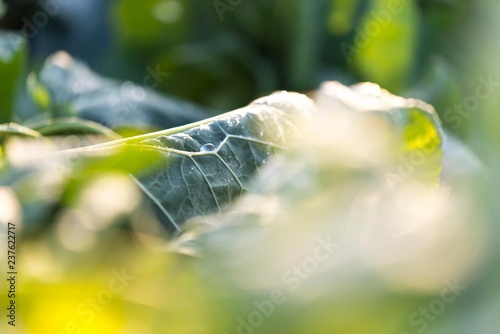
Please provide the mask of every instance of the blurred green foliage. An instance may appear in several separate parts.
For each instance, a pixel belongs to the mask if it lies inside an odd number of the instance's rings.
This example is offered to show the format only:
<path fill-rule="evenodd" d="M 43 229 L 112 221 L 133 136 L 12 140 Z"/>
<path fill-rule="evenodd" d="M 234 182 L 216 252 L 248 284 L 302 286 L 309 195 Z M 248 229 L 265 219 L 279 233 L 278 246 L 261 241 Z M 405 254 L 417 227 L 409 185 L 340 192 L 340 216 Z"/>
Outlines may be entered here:
<path fill-rule="evenodd" d="M 16 222 L 18 284 L 16 329 L 0 322 L 1 333 L 228 333 L 383 333 L 496 333 L 498 328 L 500 208 L 497 204 L 500 193 L 500 124 L 498 84 L 499 22 L 500 7 L 497 0 L 425 0 L 413 1 L 369 0 L 283 0 L 221 1 L 227 10 L 220 12 L 211 0 L 71 1 L 34 36 L 23 40 L 23 18 L 30 20 L 45 7 L 36 0 L 7 1 L 7 14 L 0 22 L 0 45 L 0 252 L 5 253 L 6 221 Z M 252 99 L 282 89 L 304 92 L 313 97 L 319 110 L 311 124 L 304 122 L 300 136 L 285 152 L 270 159 L 253 177 L 247 194 L 221 214 L 191 219 L 177 238 L 171 239 L 130 175 L 149 168 L 163 158 L 144 145 L 133 148 L 112 144 L 136 140 L 135 136 L 184 124 L 249 104 Z M 332 79 L 348 84 L 372 80 L 395 94 L 432 103 L 441 118 L 430 117 L 420 102 L 388 97 L 374 86 L 358 93 L 319 85 Z M 4 275 L 6 260 L 1 255 L 0 307 L 8 304 Z M 81 146 L 91 146 L 92 156 L 79 155 Z M 61 52 L 46 58 L 61 47 L 78 59 Z M 423 160 L 414 160 L 421 151 L 428 153 Z M 99 26 L 98 13 L 106 20 Z M 213 167 L 205 175 L 217 175 Z"/>
<path fill-rule="evenodd" d="M 0 77 L 2 81 L 2 89 L 0 93 L 0 123 L 4 123 L 11 120 L 14 107 L 14 102 L 17 96 L 16 92 L 25 65 L 26 57 L 26 41 L 20 36 L 13 33 L 3 32 L 0 36 Z"/>
<path fill-rule="evenodd" d="M 62 47 L 88 43 L 89 49 L 102 56 L 97 60 L 92 59 L 92 67 L 105 75 L 144 84 L 169 95 L 183 98 L 220 111 L 227 111 L 246 104 L 256 98 L 276 90 L 310 91 L 326 80 L 338 80 L 346 84 L 362 81 L 373 81 L 395 93 L 420 98 L 434 105 L 441 115 L 455 103 L 467 96 L 467 83 L 474 79 L 474 73 L 460 71 L 470 63 L 468 54 L 475 50 L 461 41 L 469 36 L 476 20 L 484 5 L 470 0 L 445 1 L 427 0 L 405 2 L 388 0 L 268 1 L 260 0 L 229 4 L 226 10 L 218 12 L 212 1 L 176 0 L 150 0 L 138 2 L 127 0 L 117 0 L 101 3 L 103 12 L 108 13 L 106 25 L 113 35 L 103 49 L 101 41 L 92 46 L 90 37 L 77 35 L 75 27 L 65 21 L 60 24 L 51 21 L 34 36 L 33 64 L 40 64 L 48 54 L 40 45 L 51 45 L 54 51 Z M 148 73 L 157 69 L 169 75 L 155 82 L 147 80 Z M 464 125 L 457 129 L 444 125 L 465 138 L 469 130 L 467 119 Z M 24 15 L 29 20 L 36 9 L 36 2 L 30 0 L 34 10 Z M 74 56 L 86 58 L 83 53 L 76 50 Z"/>
<path fill-rule="evenodd" d="M 459 41 L 473 22 L 473 14 L 480 5 L 471 1 L 418 1 L 404 2 L 388 0 L 322 1 L 254 1 L 233 5 L 219 16 L 211 1 L 150 0 L 139 3 L 119 0 L 112 10 L 118 38 L 111 56 L 113 60 L 105 61 L 102 69 L 106 74 L 122 76 L 124 66 L 134 79 L 140 82 L 143 78 L 145 65 L 154 68 L 158 66 L 169 73 L 169 77 L 158 85 L 158 89 L 220 110 L 229 110 L 245 104 L 256 97 L 281 89 L 300 91 L 313 90 L 324 80 L 339 80 L 346 84 L 362 81 L 373 81 L 395 93 L 418 97 L 437 106 L 440 114 L 463 96 L 468 74 L 456 70 L 466 64 L 466 59 L 456 56 L 464 47 Z M 468 131 L 465 125 L 456 131 L 464 136 Z M 443 84 L 434 83 L 445 80 Z"/>

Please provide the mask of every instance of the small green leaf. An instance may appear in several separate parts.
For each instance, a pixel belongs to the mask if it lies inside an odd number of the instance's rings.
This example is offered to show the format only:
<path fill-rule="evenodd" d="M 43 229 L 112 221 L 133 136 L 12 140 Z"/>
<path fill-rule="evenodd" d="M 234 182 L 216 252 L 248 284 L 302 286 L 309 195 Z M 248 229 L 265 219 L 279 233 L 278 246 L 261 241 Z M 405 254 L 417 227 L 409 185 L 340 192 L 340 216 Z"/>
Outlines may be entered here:
<path fill-rule="evenodd" d="M 30 127 L 45 135 L 69 135 L 74 134 L 78 135 L 89 134 L 100 134 L 112 139 L 120 139 L 120 136 L 108 128 L 98 123 L 74 117 L 70 118 L 60 118 L 50 119 L 30 124 Z"/>
<path fill-rule="evenodd" d="M 36 104 L 38 106 L 44 111 L 48 109 L 51 101 L 50 94 L 46 87 L 40 84 L 35 73 L 29 73 L 27 80 L 27 86 L 28 92 L 33 100 Z"/>

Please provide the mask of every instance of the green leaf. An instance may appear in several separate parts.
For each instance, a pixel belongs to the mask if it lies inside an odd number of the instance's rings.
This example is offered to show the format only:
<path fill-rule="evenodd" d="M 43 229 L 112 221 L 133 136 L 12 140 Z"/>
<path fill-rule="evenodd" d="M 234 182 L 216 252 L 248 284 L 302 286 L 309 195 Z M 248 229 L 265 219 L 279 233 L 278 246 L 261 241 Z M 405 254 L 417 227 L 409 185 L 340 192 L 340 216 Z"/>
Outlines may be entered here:
<path fill-rule="evenodd" d="M 404 132 L 404 140 L 405 138 L 403 153 L 408 161 L 417 167 L 412 177 L 419 180 L 423 183 L 429 185 L 439 185 L 439 179 L 442 169 L 442 164 L 443 152 L 442 148 L 443 142 L 442 131 L 440 123 L 436 122 L 436 118 L 427 112 L 428 109 L 424 106 L 416 106 L 406 109 Z M 422 163 L 414 163 L 412 162 L 417 155 L 424 156 Z"/>
<path fill-rule="evenodd" d="M 2 87 L 0 91 L 0 123 L 11 122 L 16 92 L 16 88 L 21 76 L 26 53 L 26 41 L 20 36 L 10 32 L 0 31 L 0 76 L 2 83 Z"/>
<path fill-rule="evenodd" d="M 42 95 L 42 104 L 46 102 L 45 89 L 50 93 L 50 109 L 54 117 L 67 117 L 74 116 L 99 123 L 113 130 L 127 128 L 141 130 L 142 133 L 164 129 L 191 123 L 205 118 L 208 113 L 202 108 L 174 98 L 162 96 L 150 89 L 142 87 L 131 82 L 121 82 L 99 76 L 82 63 L 76 61 L 64 52 L 59 52 L 48 59 L 40 73 L 37 87 L 45 87 L 44 91 L 35 94 L 36 97 Z M 27 121 L 34 115 L 22 115 L 23 120 Z M 148 75 L 147 70 L 144 75 Z"/>
<path fill-rule="evenodd" d="M 393 95 L 376 84 L 368 83 L 357 84 L 350 87 L 345 86 L 337 82 L 328 82 L 323 84 L 317 98 L 318 108 L 327 110 L 340 120 L 345 118 L 345 114 L 349 115 L 354 114 L 381 117 L 388 125 L 390 130 L 396 132 L 397 139 L 395 152 L 396 168 L 394 172 L 398 177 L 405 178 L 409 176 L 413 179 L 427 185 L 439 185 L 439 178 L 442 168 L 443 146 L 443 132 L 440 119 L 432 106 L 420 100 L 408 99 Z M 402 175 L 397 169 L 403 169 L 407 167 L 411 170 L 410 175 Z M 413 163 L 414 160 L 420 161 Z"/>
<path fill-rule="evenodd" d="M 318 115 L 304 132 L 295 145 L 272 163 L 262 168 L 253 181 L 249 194 L 234 206 L 231 216 L 218 216 L 199 220 L 200 224 L 189 230 L 191 240 L 198 246 L 205 247 L 205 242 L 228 240 L 215 248 L 229 255 L 242 245 L 261 245 L 254 240 L 266 234 L 262 225 L 269 226 L 269 230 L 280 230 L 283 223 L 290 236 L 294 227 L 300 229 L 294 241 L 315 240 L 304 236 L 322 229 L 340 239 L 345 238 L 343 228 L 348 227 L 347 239 L 354 233 L 381 235 L 388 234 L 384 220 L 408 218 L 400 227 L 393 229 L 399 233 L 409 227 L 403 224 L 411 220 L 409 210 L 399 217 L 398 209 L 421 206 L 424 211 L 430 202 L 419 203 L 427 194 L 439 192 L 440 176 L 443 164 L 443 136 L 439 119 L 431 106 L 419 100 L 407 99 L 392 95 L 375 84 L 367 83 L 347 87 L 337 82 L 325 82 L 316 94 L 315 100 L 318 110 Z M 387 179 L 388 175 L 394 175 L 396 182 L 392 183 Z M 279 242 L 279 236 L 275 235 L 268 241 Z M 458 174 L 452 173 L 447 180 Z M 401 170 L 401 161 L 406 161 Z M 403 198 L 409 194 L 414 197 Z"/>
<path fill-rule="evenodd" d="M 113 152 L 124 147 L 141 151 L 160 152 L 162 160 L 149 167 L 147 171 L 133 173 L 138 185 L 154 204 L 166 226 L 171 230 L 179 231 L 182 223 L 192 217 L 209 214 L 227 209 L 233 200 L 237 198 L 248 188 L 252 178 L 271 156 L 285 147 L 292 136 L 310 117 L 314 107 L 308 98 L 299 94 L 282 92 L 256 101 L 247 107 L 196 123 L 182 127 L 107 143 L 68 152 L 72 154 L 100 155 L 104 152 Z"/>
<path fill-rule="evenodd" d="M 27 89 L 29 94 L 31 98 L 35 103 L 36 105 L 40 107 L 43 112 L 48 109 L 51 102 L 50 99 L 50 94 L 46 88 L 41 84 L 39 82 L 37 78 L 35 73 L 29 73 L 27 80 Z"/>
<path fill-rule="evenodd" d="M 72 118 L 58 118 L 50 119 L 29 124 L 29 126 L 43 135 L 68 135 L 99 134 L 104 135 L 111 139 L 120 139 L 120 136 L 108 128 L 98 123 L 74 117 Z"/>

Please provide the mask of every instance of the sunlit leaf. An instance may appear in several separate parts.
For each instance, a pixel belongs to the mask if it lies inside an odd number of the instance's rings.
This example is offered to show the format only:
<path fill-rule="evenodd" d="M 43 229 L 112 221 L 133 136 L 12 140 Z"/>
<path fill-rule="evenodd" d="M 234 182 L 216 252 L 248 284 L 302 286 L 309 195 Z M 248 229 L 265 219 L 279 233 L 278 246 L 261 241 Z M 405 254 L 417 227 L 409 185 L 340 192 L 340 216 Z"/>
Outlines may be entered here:
<path fill-rule="evenodd" d="M 396 163 L 398 170 L 408 170 L 411 177 L 429 185 L 438 184 L 442 166 L 442 154 L 443 132 L 440 121 L 434 108 L 430 105 L 415 99 L 406 99 L 391 94 L 376 84 L 367 83 L 359 84 L 347 87 L 337 82 L 323 83 L 322 88 L 318 94 L 317 101 L 319 107 L 328 110 L 333 114 L 339 124 L 341 124 L 352 115 L 360 114 L 380 116 L 389 123 L 389 129 L 398 133 L 398 137 Z M 396 176 L 402 172 L 396 172 Z"/>
<path fill-rule="evenodd" d="M 94 154 L 113 150 L 123 147 L 138 150 L 157 152 L 162 155 L 162 161 L 147 167 L 147 171 L 134 173 L 140 187 L 155 205 L 166 224 L 171 230 L 179 230 L 182 223 L 191 217 L 209 214 L 226 209 L 230 203 L 248 189 L 249 183 L 260 166 L 265 165 L 271 155 L 285 147 L 292 134 L 297 133 L 298 127 L 310 118 L 314 107 L 306 97 L 298 94 L 280 93 L 256 101 L 249 106 L 220 116 L 182 127 L 108 143 L 71 152 L 71 154 Z"/>
<path fill-rule="evenodd" d="M 35 103 L 38 106 L 44 111 L 48 109 L 50 104 L 50 94 L 46 88 L 41 84 L 39 82 L 37 78 L 35 73 L 30 73 L 27 79 L 27 86 L 28 92 Z"/>

